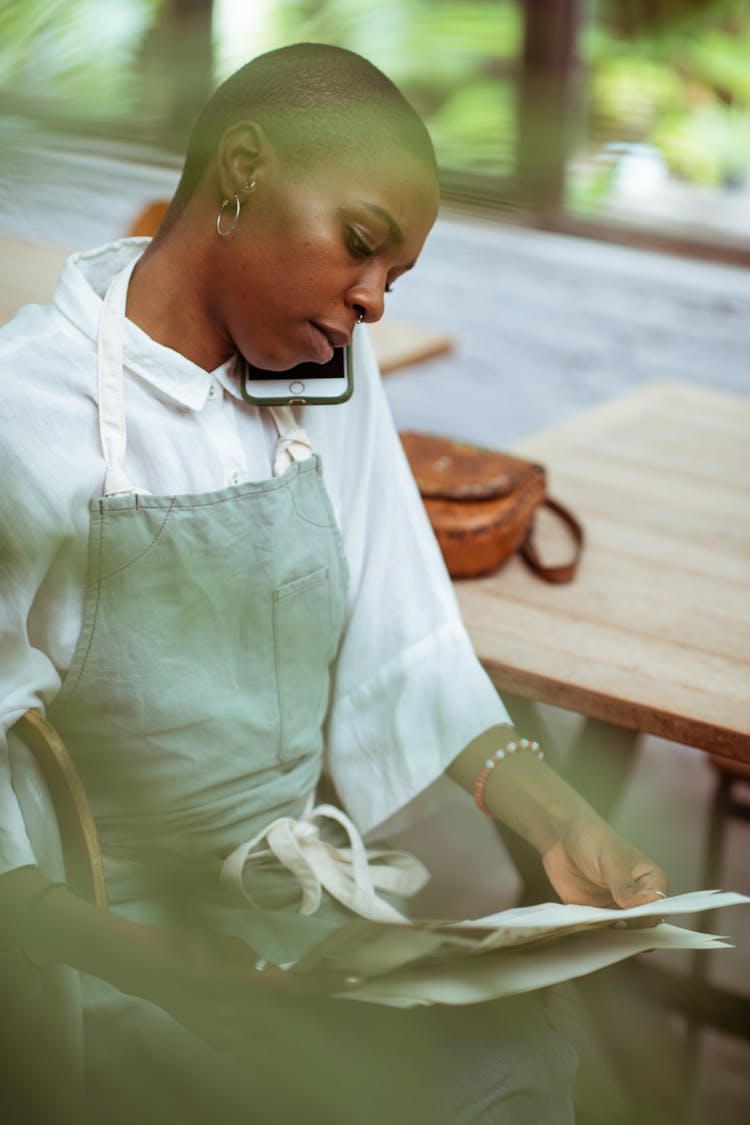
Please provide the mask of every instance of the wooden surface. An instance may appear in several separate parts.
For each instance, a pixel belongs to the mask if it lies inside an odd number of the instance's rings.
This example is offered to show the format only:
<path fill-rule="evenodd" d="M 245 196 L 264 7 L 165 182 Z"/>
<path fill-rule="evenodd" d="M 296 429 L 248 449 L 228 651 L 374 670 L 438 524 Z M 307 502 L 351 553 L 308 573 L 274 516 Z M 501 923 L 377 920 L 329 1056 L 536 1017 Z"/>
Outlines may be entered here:
<path fill-rule="evenodd" d="M 4 323 L 25 303 L 47 303 L 52 296 L 60 269 L 69 252 L 64 249 L 41 246 L 16 240 L 0 239 L 0 261 L 2 268 L 0 275 L 0 324 Z M 386 373 L 450 351 L 452 339 L 445 333 L 396 320 L 386 320 L 370 327 L 371 336 L 381 371 Z"/>
<path fill-rule="evenodd" d="M 451 337 L 442 332 L 389 318 L 368 327 L 381 372 L 385 374 L 452 351 Z"/>
<path fill-rule="evenodd" d="M 659 735 L 736 760 L 750 760 L 750 398 L 674 384 L 656 384 L 599 408 L 522 444 L 517 451 L 547 465 L 549 492 L 571 506 L 583 521 L 588 538 L 579 575 L 570 586 L 552 587 L 539 581 L 515 558 L 493 577 L 456 583 L 460 606 L 477 651 L 499 689 L 559 706 L 638 731 Z M 553 528 L 542 527 L 542 539 L 554 540 Z"/>
<path fill-rule="evenodd" d="M 65 249 L 48 247 L 4 238 L 0 240 L 0 325 L 10 319 L 21 306 L 30 303 L 47 303 L 51 299 L 61 267 L 69 252 Z"/>

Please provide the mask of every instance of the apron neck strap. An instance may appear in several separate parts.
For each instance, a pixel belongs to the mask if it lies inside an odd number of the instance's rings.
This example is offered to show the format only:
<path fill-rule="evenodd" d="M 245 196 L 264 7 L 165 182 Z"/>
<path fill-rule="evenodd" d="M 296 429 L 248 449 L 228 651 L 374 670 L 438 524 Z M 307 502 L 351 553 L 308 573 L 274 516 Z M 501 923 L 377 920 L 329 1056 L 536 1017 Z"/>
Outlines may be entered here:
<path fill-rule="evenodd" d="M 122 348 L 127 291 L 130 277 L 138 259 L 136 258 L 114 277 L 105 295 L 100 316 L 98 336 L 98 398 L 100 439 L 105 462 L 104 495 L 139 492 L 128 480 L 123 469 L 126 444 L 126 430 L 122 372 Z"/>
<path fill-rule="evenodd" d="M 143 492 L 131 485 L 124 471 L 124 461 L 127 437 L 122 374 L 122 351 L 127 292 L 131 275 L 138 259 L 135 259 L 114 277 L 105 295 L 100 316 L 98 338 L 98 395 L 100 439 L 105 462 L 104 495 Z M 274 476 L 281 476 L 294 462 L 308 459 L 312 453 L 310 439 L 297 422 L 290 405 L 269 407 L 278 433 L 273 466 Z"/>

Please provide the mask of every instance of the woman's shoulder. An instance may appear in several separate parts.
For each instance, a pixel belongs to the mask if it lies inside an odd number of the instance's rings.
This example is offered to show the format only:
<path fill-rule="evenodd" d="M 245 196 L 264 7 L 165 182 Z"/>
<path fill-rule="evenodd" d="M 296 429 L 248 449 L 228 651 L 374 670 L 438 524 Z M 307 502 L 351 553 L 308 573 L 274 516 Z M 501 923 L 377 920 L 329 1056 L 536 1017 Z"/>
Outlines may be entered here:
<path fill-rule="evenodd" d="M 63 492 L 80 488 L 79 475 L 86 472 L 87 462 L 84 452 L 96 436 L 96 365 L 94 344 L 69 329 L 62 314 L 53 306 L 30 305 L 21 309 L 11 321 L 0 329 L 0 471 L 3 477 L 5 494 L 44 495 L 65 507 Z"/>
<path fill-rule="evenodd" d="M 54 304 L 23 306 L 7 324 L 0 327 L 0 393 L 3 403 L 3 419 L 14 410 L 26 415 L 50 408 L 50 400 L 64 399 L 68 410 L 73 410 L 77 398 L 93 400 L 96 382 L 95 349 L 92 342 L 69 326 L 64 316 Z"/>

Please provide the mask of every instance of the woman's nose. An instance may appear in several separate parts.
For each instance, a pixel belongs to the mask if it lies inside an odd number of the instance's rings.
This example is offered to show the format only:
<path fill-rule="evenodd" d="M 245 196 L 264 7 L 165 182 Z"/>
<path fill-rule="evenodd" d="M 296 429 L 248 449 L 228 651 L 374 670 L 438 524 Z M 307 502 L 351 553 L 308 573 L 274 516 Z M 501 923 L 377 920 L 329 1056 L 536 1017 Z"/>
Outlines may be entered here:
<path fill-rule="evenodd" d="M 367 281 L 352 287 L 347 294 L 347 305 L 354 311 L 356 318 L 362 317 L 365 322 L 372 323 L 381 319 L 384 312 L 386 279 L 382 277 L 378 278 L 373 277 Z"/>

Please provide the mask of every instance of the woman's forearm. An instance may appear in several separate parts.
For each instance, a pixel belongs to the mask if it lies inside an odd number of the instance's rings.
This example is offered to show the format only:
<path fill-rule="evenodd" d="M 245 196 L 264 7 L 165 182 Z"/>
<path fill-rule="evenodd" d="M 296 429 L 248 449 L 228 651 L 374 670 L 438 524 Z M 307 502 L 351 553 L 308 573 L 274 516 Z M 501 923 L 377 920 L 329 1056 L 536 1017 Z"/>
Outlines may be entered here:
<path fill-rule="evenodd" d="M 21 944 L 36 963 L 63 962 L 109 982 L 121 991 L 153 1002 L 196 1035 L 215 1047 L 235 1049 L 238 1043 L 266 1033 L 274 1020 L 299 1018 L 298 1001 L 309 996 L 332 996 L 362 984 L 361 978 L 348 973 L 293 974 L 267 964 L 259 972 L 258 955 L 245 941 L 231 936 L 169 926 L 162 927 L 132 923 L 108 911 L 101 910 L 60 888 L 36 897 L 50 885 L 36 869 L 28 866 L 0 877 L 0 948 Z M 8 923 L 12 912 L 17 918 L 15 925 Z"/>
<path fill-rule="evenodd" d="M 40 964 L 63 963 L 108 981 L 123 991 L 140 993 L 150 959 L 149 948 L 155 948 L 156 928 L 137 925 L 110 912 L 101 910 L 61 887 L 38 897 L 50 883 L 36 867 L 25 867 L 0 875 L 0 948 L 22 947 L 33 961 Z"/>
<path fill-rule="evenodd" d="M 521 750 L 502 759 L 490 773 L 483 789 L 482 800 L 493 816 L 507 825 L 534 846 L 542 855 L 562 836 L 569 825 L 582 817 L 599 819 L 594 811 L 580 795 L 532 752 Z M 483 766 L 493 753 L 517 736 L 511 726 L 497 726 L 485 732 L 466 747 L 445 771 L 453 780 L 472 793 Z"/>
<path fill-rule="evenodd" d="M 631 907 L 665 896 L 669 887 L 666 874 L 654 861 L 617 834 L 586 801 L 528 748 L 520 748 L 501 759 L 484 777 L 481 802 L 490 813 L 513 829 L 536 848 L 551 886 L 563 902 L 606 907 Z M 511 727 L 495 727 L 470 743 L 446 772 L 472 793 L 485 764 L 496 751 L 516 738 Z"/>

